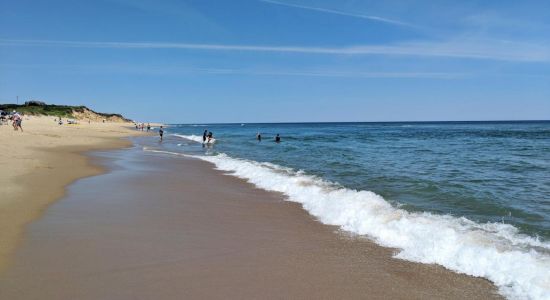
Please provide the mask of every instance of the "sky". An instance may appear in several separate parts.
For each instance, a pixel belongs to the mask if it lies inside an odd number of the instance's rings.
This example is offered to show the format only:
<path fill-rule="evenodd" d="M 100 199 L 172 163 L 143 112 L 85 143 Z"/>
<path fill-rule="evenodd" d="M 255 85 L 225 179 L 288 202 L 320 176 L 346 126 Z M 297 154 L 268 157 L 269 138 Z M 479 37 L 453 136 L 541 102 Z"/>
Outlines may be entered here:
<path fill-rule="evenodd" d="M 550 1 L 455 1 L 265 0 L 16 0 L 0 0 L 0 103 L 13 103 L 36 99 L 55 104 L 86 105 L 97 111 L 119 113 L 138 121 L 156 121 L 169 123 L 387 121 L 490 120 L 550 120 Z"/>

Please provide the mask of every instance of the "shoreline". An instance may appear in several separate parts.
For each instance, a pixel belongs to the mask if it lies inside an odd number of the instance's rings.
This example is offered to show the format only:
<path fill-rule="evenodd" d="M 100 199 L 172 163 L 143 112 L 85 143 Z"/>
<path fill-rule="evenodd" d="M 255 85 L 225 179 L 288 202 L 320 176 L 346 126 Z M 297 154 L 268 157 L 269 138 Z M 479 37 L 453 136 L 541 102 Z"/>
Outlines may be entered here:
<path fill-rule="evenodd" d="M 125 138 L 142 133 L 131 129 L 131 123 L 84 123 L 77 125 L 56 125 L 52 117 L 28 117 L 23 122 L 24 132 L 15 131 L 9 126 L 0 126 L 0 138 L 5 142 L 0 145 L 0 166 L 2 170 L 0 177 L 1 194 L 0 207 L 0 242 L 0 273 L 9 265 L 10 259 L 20 243 L 26 226 L 30 223 L 39 218 L 50 205 L 63 197 L 67 186 L 80 179 L 100 174 L 106 169 L 92 162 L 86 153 L 93 151 L 124 148 L 131 146 L 131 142 Z"/>
<path fill-rule="evenodd" d="M 451 299 L 474 298 L 500 298 L 494 285 L 484 279 L 455 273 L 438 266 L 415 263 L 392 258 L 392 249 L 381 247 L 366 239 L 347 235 L 330 226 L 321 224 L 298 204 L 286 201 L 280 194 L 259 189 L 243 180 L 214 169 L 210 163 L 198 160 L 146 153 L 136 147 L 99 153 L 99 161 L 109 172 L 77 181 L 69 186 L 66 196 L 49 209 L 44 216 L 29 226 L 28 235 L 6 277 L 0 280 L 0 289 L 6 296 L 17 295 L 21 299 L 32 299 L 38 296 L 43 299 L 152 298 L 188 297 L 193 298 L 269 298 L 286 296 L 292 298 L 316 297 L 323 298 L 438 298 Z M 101 190 L 92 190 L 101 185 Z"/>

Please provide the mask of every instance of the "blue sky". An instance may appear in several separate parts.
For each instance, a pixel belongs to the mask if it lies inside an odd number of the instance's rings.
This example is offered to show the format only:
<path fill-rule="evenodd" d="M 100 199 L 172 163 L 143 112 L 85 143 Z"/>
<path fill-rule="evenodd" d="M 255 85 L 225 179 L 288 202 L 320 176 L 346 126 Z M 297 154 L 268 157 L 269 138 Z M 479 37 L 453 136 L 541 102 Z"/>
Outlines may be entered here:
<path fill-rule="evenodd" d="M 550 119 L 550 1 L 406 1 L 308 0 L 97 0 L 93 1 L 75 0 L 0 0 L 0 103 L 36 99 L 59 104 L 83 104 L 99 111 L 122 113 L 134 119 L 177 123 L 214 122 L 358 121 Z"/>

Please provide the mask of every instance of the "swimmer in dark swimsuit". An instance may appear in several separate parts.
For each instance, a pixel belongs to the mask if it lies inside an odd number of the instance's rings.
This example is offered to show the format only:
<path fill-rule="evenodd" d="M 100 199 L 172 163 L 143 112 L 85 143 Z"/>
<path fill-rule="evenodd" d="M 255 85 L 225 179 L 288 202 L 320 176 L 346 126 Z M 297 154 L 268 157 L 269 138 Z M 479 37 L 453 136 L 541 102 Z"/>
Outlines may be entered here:
<path fill-rule="evenodd" d="M 276 143 L 280 143 L 281 139 L 278 133 L 275 138 L 275 141 Z"/>
<path fill-rule="evenodd" d="M 207 139 L 207 143 L 209 144 L 213 138 L 213 134 L 212 132 L 208 132 Z"/>

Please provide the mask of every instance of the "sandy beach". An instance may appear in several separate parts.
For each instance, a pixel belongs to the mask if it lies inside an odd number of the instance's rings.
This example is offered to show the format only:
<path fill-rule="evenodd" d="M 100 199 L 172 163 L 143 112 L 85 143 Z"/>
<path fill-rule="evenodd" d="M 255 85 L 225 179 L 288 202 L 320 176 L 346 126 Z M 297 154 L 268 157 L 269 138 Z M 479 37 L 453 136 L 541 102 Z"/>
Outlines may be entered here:
<path fill-rule="evenodd" d="M 42 217 L 28 226 L 23 240 L 10 266 L 0 278 L 0 299 L 206 299 L 299 299 L 303 298 L 318 299 L 483 299 L 500 298 L 494 286 L 486 280 L 453 273 L 439 266 L 421 264 L 392 259 L 393 250 L 378 246 L 366 239 L 340 232 L 337 228 L 319 223 L 297 204 L 288 202 L 279 194 L 256 189 L 250 184 L 213 169 L 209 163 L 193 159 L 142 152 L 142 146 L 157 143 L 150 138 L 138 138 L 134 148 L 96 153 L 94 161 L 100 165 L 79 176 L 94 174 L 101 166 L 110 172 L 80 180 L 70 185 L 64 198 L 48 208 Z M 122 135 L 129 134 L 125 130 L 111 129 Z M 82 159 L 82 166 L 89 165 Z"/>
<path fill-rule="evenodd" d="M 0 300 L 127 299 L 501 299 L 550 300 L 550 46 L 550 1 L 354 1 L 322 0 L 190 1 L 161 0 L 157 1 L 21 1 L 1 1 L 0 8 Z"/>
<path fill-rule="evenodd" d="M 11 125 L 0 127 L 0 188 L 0 262 L 0 272 L 5 266 L 8 258 L 15 248 L 20 238 L 24 226 L 36 218 L 54 201 L 63 196 L 65 186 L 79 178 L 97 174 L 102 171 L 99 166 L 91 164 L 88 157 L 82 154 L 88 151 L 103 149 L 111 149 L 129 146 L 132 143 L 122 137 L 142 134 L 131 129 L 132 124 L 126 123 L 109 123 L 80 121 L 80 124 L 70 125 L 65 124 L 60 126 L 55 122 L 53 117 L 24 117 L 23 124 L 24 132 L 14 131 Z"/>

